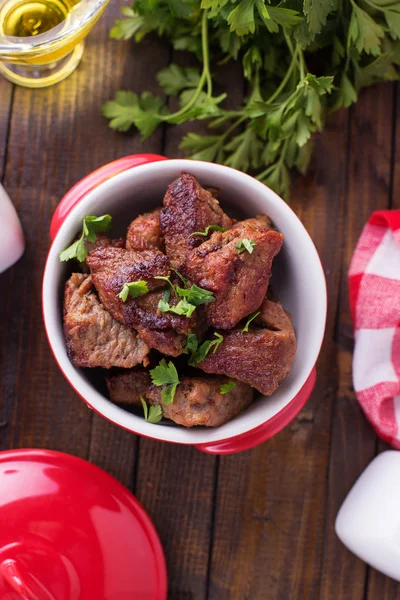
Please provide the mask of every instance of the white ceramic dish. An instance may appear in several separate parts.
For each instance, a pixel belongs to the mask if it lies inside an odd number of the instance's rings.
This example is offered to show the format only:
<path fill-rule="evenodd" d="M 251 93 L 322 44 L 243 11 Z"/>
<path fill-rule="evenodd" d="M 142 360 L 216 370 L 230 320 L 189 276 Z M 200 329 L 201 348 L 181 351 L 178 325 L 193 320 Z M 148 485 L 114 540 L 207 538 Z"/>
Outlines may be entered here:
<path fill-rule="evenodd" d="M 18 216 L 10 199 L 4 188 L 0 185 L 0 221 L 1 225 L 0 246 L 0 274 L 19 260 L 23 253 L 25 248 L 24 236 Z"/>
<path fill-rule="evenodd" d="M 288 205 L 271 190 L 250 176 L 224 166 L 197 161 L 179 160 L 163 160 L 159 157 L 141 155 L 116 161 L 96 172 L 78 184 L 65 198 L 52 223 L 53 243 L 49 253 L 43 281 L 43 311 L 45 325 L 50 345 L 61 370 L 72 386 L 90 406 L 109 420 L 135 433 L 161 440 L 186 444 L 205 445 L 201 449 L 217 452 L 221 439 L 228 443 L 224 451 L 231 452 L 260 443 L 284 427 L 303 406 L 313 386 L 315 365 L 324 334 L 326 314 L 326 288 L 324 274 L 314 245 L 303 225 Z M 69 245 L 80 228 L 84 215 L 112 214 L 115 225 L 113 233 L 123 235 L 130 220 L 140 213 L 155 207 L 161 203 L 167 187 L 183 171 L 189 172 L 198 178 L 201 184 L 219 187 L 221 196 L 221 203 L 228 213 L 239 211 L 245 216 L 267 213 L 285 237 L 283 248 L 273 266 L 273 288 L 284 307 L 291 312 L 297 337 L 297 355 L 291 372 L 272 397 L 259 399 L 246 411 L 227 424 L 214 429 L 199 428 L 187 429 L 176 426 L 148 423 L 141 417 L 132 414 L 113 404 L 93 386 L 84 370 L 75 368 L 68 358 L 62 328 L 62 290 L 70 266 L 60 263 L 58 253 Z M 266 435 L 265 423 L 271 424 Z M 231 441 L 241 439 L 242 443 L 236 444 Z"/>
<path fill-rule="evenodd" d="M 337 516 L 335 527 L 338 536 L 344 545 L 362 560 L 386 575 L 400 582 L 400 451 L 386 451 L 377 456 L 365 470 L 356 482 L 346 498 Z"/>

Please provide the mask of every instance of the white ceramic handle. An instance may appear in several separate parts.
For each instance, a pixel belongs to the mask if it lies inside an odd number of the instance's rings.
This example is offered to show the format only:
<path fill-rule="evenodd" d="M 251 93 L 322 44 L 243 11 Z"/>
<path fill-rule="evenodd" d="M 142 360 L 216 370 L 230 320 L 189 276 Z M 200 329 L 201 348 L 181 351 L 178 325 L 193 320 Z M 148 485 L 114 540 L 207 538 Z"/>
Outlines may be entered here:
<path fill-rule="evenodd" d="M 24 237 L 21 225 L 18 216 L 12 203 L 4 188 L 0 185 L 0 274 L 14 264 L 23 254 L 25 247 Z"/>

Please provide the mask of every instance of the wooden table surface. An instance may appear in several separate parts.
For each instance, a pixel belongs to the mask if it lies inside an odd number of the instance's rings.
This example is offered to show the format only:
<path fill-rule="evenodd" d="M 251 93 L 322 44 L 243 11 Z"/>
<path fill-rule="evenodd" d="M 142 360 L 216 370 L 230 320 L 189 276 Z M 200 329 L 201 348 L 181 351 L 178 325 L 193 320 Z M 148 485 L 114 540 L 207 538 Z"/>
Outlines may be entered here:
<path fill-rule="evenodd" d="M 400 121 L 397 117 L 397 84 L 380 85 L 362 93 L 356 107 L 330 116 L 325 132 L 316 138 L 315 158 L 308 176 L 295 182 L 291 204 L 306 226 L 321 255 L 328 283 L 329 307 L 326 336 L 318 367 L 318 381 L 311 399 L 296 419 L 282 432 L 254 450 L 222 458 L 206 455 L 195 449 L 141 439 L 110 424 L 86 408 L 61 375 L 49 350 L 41 319 L 41 281 L 49 240 L 49 221 L 62 195 L 78 180 L 96 168 L 119 157 L 137 152 L 154 152 L 177 158 L 181 132 L 173 128 L 158 132 L 142 144 L 138 135 L 112 133 L 98 108 L 119 89 L 150 90 L 159 93 L 153 74 L 172 60 L 186 60 L 171 54 L 166 44 L 154 38 L 137 45 L 109 40 L 108 31 L 120 8 L 114 2 L 89 38 L 81 65 L 71 77 L 55 87 L 36 91 L 15 87 L 0 78 L 0 176 L 18 210 L 26 236 L 27 250 L 22 260 L 0 277 L 0 450 L 22 447 L 45 447 L 79 455 L 106 469 L 137 495 L 155 523 L 165 550 L 169 577 L 170 600 L 392 600 L 400 597 L 400 586 L 367 566 L 347 551 L 334 535 L 334 519 L 347 492 L 375 454 L 385 448 L 361 414 L 352 386 L 351 371 L 353 341 L 346 278 L 350 257 L 363 226 L 373 210 L 400 206 Z M 242 97 L 243 84 L 237 73 L 224 69 L 219 75 L 220 89 L 229 92 L 233 103 Z"/>

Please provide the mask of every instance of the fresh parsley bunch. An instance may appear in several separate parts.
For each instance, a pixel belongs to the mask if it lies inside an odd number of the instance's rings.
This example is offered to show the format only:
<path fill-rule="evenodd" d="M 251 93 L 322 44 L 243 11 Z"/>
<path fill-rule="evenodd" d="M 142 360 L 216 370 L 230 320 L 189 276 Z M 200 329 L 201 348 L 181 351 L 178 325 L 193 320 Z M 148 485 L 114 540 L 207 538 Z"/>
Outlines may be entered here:
<path fill-rule="evenodd" d="M 145 91 L 140 95 L 129 91 L 119 91 L 114 99 L 103 106 L 103 114 L 108 118 L 113 129 L 124 131 L 135 125 L 145 139 L 162 123 L 176 124 L 199 119 L 207 120 L 211 135 L 202 136 L 191 132 L 183 137 L 181 146 L 191 158 L 222 163 L 245 172 L 254 171 L 259 179 L 288 199 L 291 168 L 304 174 L 311 156 L 311 134 L 323 128 L 326 111 L 349 106 L 356 101 L 360 89 L 379 81 L 398 79 L 398 66 L 400 62 L 400 0 L 136 0 L 132 8 L 122 8 L 124 19 L 116 21 L 110 35 L 118 40 L 133 38 L 139 43 L 147 33 L 154 31 L 168 39 L 176 50 L 184 50 L 196 54 L 201 64 L 200 68 L 183 68 L 173 64 L 158 73 L 157 80 L 167 96 L 178 96 L 180 109 L 171 113 L 163 100 Z M 225 94 L 215 94 L 211 66 L 230 61 L 241 61 L 249 92 L 242 105 L 230 110 L 224 108 Z"/>

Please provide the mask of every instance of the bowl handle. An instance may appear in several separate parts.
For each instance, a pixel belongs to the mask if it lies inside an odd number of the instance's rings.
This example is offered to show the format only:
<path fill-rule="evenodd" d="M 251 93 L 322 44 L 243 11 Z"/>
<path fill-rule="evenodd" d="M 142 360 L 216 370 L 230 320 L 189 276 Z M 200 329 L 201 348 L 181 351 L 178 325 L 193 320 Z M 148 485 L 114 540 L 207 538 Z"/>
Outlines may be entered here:
<path fill-rule="evenodd" d="M 264 442 L 282 430 L 289 422 L 293 420 L 303 407 L 307 401 L 314 387 L 316 379 L 316 369 L 314 367 L 305 383 L 299 392 L 291 402 L 273 417 L 263 424 L 245 433 L 229 439 L 218 442 L 206 444 L 202 444 L 195 446 L 200 450 L 206 453 L 211 454 L 220 455 L 235 454 L 254 447 Z"/>
<path fill-rule="evenodd" d="M 53 241 L 66 217 L 77 203 L 90 191 L 108 179 L 122 172 L 137 166 L 168 159 L 166 157 L 154 154 L 136 154 L 118 159 L 94 171 L 84 178 L 71 188 L 61 200 L 56 209 L 52 218 L 50 226 L 50 236 Z"/>

